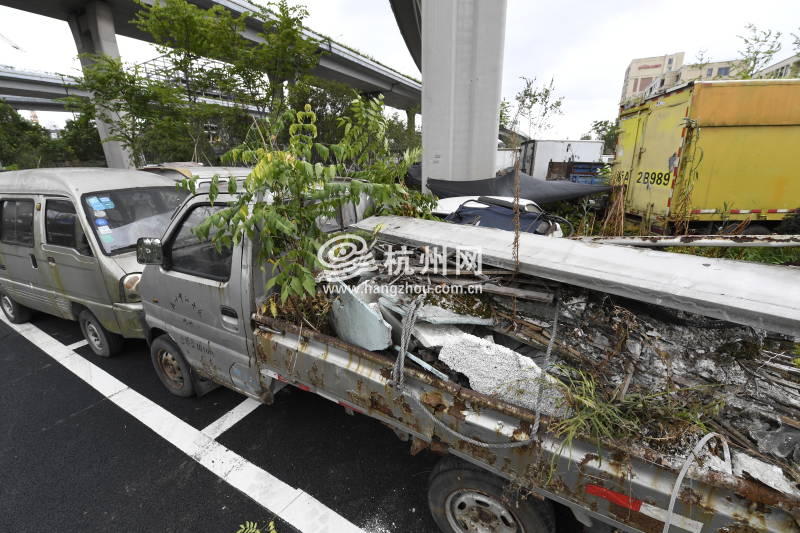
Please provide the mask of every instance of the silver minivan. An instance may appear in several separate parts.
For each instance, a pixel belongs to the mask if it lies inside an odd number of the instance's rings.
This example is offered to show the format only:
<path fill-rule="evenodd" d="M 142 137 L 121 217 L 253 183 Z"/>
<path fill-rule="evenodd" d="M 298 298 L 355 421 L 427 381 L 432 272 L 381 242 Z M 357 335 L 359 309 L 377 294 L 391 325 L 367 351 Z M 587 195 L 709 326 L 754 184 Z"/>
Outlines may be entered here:
<path fill-rule="evenodd" d="M 188 194 L 176 189 L 174 180 L 142 171 L 99 168 L 56 168 L 17 171 L 0 173 L 0 306 L 8 320 L 14 323 L 26 322 L 34 310 L 77 321 L 91 349 L 99 356 L 110 356 L 121 348 L 123 338 L 144 338 L 142 305 L 138 291 L 141 268 L 136 261 L 136 241 L 141 236 L 160 235 L 169 224 L 171 215 Z"/>

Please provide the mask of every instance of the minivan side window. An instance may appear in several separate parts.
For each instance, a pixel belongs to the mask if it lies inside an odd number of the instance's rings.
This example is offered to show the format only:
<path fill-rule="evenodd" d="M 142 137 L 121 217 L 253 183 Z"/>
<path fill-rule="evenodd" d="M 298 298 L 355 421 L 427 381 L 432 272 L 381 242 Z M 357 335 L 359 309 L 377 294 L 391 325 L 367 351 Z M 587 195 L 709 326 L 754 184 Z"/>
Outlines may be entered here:
<path fill-rule="evenodd" d="M 73 248 L 85 255 L 91 255 L 90 249 L 76 212 L 74 205 L 70 200 L 63 200 L 47 199 L 45 213 L 45 226 L 46 240 L 48 244 Z"/>
<path fill-rule="evenodd" d="M 16 200 L 5 199 L 0 204 L 0 240 L 5 243 L 33 247 L 34 243 L 33 222 L 34 208 L 34 204 L 33 200 Z"/>
<path fill-rule="evenodd" d="M 216 214 L 226 207 L 218 204 L 214 206 L 206 205 L 201 205 L 194 207 L 183 221 L 176 235 L 169 244 L 165 254 L 169 261 L 169 268 L 176 271 L 218 281 L 226 281 L 230 278 L 232 259 L 232 248 L 223 247 L 219 252 L 210 240 L 201 240 L 192 230 L 210 216 Z"/>

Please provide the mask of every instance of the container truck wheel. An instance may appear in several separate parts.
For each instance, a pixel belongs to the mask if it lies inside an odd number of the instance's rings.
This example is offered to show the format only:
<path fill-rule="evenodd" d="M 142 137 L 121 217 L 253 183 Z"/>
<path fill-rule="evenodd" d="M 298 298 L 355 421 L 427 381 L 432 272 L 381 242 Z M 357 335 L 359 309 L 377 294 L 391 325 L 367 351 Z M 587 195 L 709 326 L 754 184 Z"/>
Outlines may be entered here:
<path fill-rule="evenodd" d="M 429 478 L 428 500 L 430 512 L 442 532 L 449 533 L 485 532 L 510 533 L 555 533 L 555 520 L 552 506 L 547 502 L 542 502 L 533 499 L 519 500 L 510 495 L 504 495 L 504 480 L 453 456 L 446 456 L 437 463 Z"/>
<path fill-rule="evenodd" d="M 9 322 L 16 324 L 25 323 L 29 321 L 32 315 L 32 311 L 26 307 L 19 304 L 6 294 L 1 292 L 0 297 L 0 307 L 2 307 L 4 313 Z"/>
<path fill-rule="evenodd" d="M 190 368 L 177 345 L 166 335 L 160 335 L 151 344 L 151 360 L 157 375 L 164 386 L 173 394 L 180 397 L 190 397 L 195 393 L 191 375 Z"/>
<path fill-rule="evenodd" d="M 110 357 L 122 350 L 124 340 L 121 336 L 108 331 L 89 310 L 84 309 L 79 312 L 78 320 L 81 330 L 89 346 L 96 355 L 103 357 Z"/>

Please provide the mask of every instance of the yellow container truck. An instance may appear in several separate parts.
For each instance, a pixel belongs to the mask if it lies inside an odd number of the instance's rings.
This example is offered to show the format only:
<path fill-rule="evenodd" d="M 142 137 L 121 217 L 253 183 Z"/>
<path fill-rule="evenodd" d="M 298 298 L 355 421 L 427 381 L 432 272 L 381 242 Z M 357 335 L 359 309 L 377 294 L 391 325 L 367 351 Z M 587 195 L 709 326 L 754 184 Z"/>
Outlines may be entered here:
<path fill-rule="evenodd" d="M 727 225 L 750 219 L 749 233 L 768 232 L 785 217 L 800 210 L 800 79 L 787 80 L 707 81 L 690 82 L 620 111 L 620 131 L 612 174 L 614 183 L 625 185 L 625 212 L 666 231 L 685 224 L 696 232 L 713 233 Z"/>

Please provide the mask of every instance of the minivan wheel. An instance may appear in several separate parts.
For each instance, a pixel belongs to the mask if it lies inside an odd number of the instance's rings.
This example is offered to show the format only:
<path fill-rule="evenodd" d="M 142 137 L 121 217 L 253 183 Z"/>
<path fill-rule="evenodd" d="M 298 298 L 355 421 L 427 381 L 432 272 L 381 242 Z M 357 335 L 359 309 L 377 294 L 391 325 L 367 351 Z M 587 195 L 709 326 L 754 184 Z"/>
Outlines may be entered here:
<path fill-rule="evenodd" d="M 19 304 L 6 294 L 2 293 L 0 296 L 0 307 L 2 307 L 4 313 L 9 322 L 16 324 L 25 323 L 30 320 L 32 313 L 30 309 Z"/>
<path fill-rule="evenodd" d="M 190 397 L 195 393 L 191 377 L 190 368 L 177 345 L 166 335 L 161 335 L 150 344 L 151 360 L 157 375 L 164 386 L 173 394 L 180 397 Z"/>
<path fill-rule="evenodd" d="M 78 320 L 82 332 L 89 346 L 96 355 L 103 357 L 109 357 L 121 351 L 123 344 L 123 338 L 119 335 L 113 333 L 104 328 L 92 313 L 84 308 L 79 314 Z"/>
<path fill-rule="evenodd" d="M 444 456 L 431 473 L 429 480 L 428 500 L 430 512 L 442 532 L 449 533 L 463 533 L 483 531 L 489 531 L 501 533 L 553 533 L 555 529 L 555 521 L 553 509 L 549 502 L 541 502 L 531 498 L 520 500 L 512 495 L 504 494 L 505 481 L 490 473 L 453 456 Z"/>

